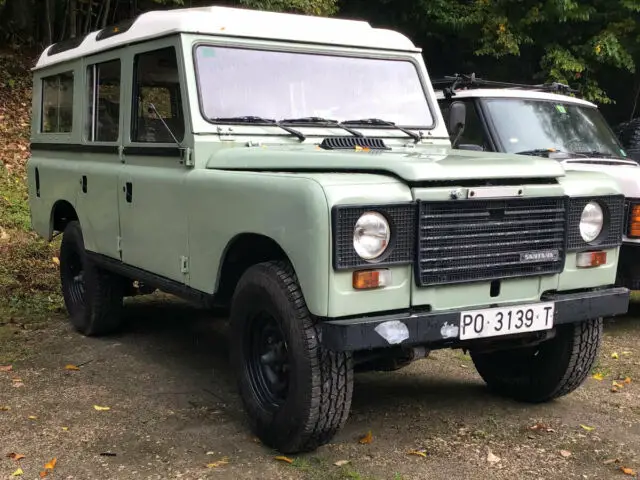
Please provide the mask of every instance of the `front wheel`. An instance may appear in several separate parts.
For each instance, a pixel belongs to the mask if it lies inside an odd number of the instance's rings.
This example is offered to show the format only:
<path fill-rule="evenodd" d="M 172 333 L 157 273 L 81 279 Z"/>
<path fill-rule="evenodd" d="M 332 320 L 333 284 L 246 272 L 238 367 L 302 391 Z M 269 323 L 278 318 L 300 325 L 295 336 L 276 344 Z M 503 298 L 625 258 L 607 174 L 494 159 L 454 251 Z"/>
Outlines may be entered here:
<path fill-rule="evenodd" d="M 580 386 L 588 375 L 597 357 L 603 329 L 603 320 L 600 318 L 579 323 L 556 326 L 556 337 L 533 347 L 485 353 L 475 353 L 471 350 L 471 356 L 478 372 L 487 384 L 489 388 L 499 394 L 524 402 L 541 403 L 569 394 Z"/>
<path fill-rule="evenodd" d="M 351 353 L 329 351 L 321 345 L 318 329 L 307 308 L 295 275 L 290 265 L 284 262 L 269 262 L 253 266 L 244 273 L 235 291 L 231 308 L 231 361 L 237 377 L 240 394 L 253 431 L 264 444 L 283 453 L 299 453 L 313 450 L 329 441 L 343 426 L 349 414 L 353 387 L 353 362 Z"/>

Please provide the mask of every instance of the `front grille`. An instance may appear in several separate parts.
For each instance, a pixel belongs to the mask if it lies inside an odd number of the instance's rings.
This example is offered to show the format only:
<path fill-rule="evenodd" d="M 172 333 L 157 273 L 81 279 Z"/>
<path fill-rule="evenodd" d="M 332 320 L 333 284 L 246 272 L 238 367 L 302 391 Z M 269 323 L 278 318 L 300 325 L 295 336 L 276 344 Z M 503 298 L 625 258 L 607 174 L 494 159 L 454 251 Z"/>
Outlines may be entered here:
<path fill-rule="evenodd" d="M 419 203 L 419 237 L 416 267 L 416 278 L 420 286 L 452 283 L 482 281 L 504 278 L 558 273 L 563 270 L 565 255 L 566 201 L 563 197 L 545 198 L 493 200 L 474 200 Z"/>

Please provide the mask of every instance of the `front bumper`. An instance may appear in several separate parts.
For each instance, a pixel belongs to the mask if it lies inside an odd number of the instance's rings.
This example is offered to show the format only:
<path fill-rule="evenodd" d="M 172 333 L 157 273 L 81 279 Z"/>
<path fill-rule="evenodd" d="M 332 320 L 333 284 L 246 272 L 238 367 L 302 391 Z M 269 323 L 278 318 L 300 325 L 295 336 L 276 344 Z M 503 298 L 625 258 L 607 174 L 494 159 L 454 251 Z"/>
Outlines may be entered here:
<path fill-rule="evenodd" d="M 353 351 L 396 346 L 451 344 L 460 343 L 458 333 L 462 312 L 458 310 L 417 313 L 406 313 L 372 317 L 337 320 L 326 320 L 321 323 L 322 342 L 325 348 L 336 351 Z M 608 317 L 627 313 L 629 301 L 629 289 L 622 287 L 605 289 L 575 293 L 557 293 L 545 295 L 541 301 L 555 301 L 554 325 L 579 322 L 600 317 Z M 402 329 L 408 337 L 398 343 L 388 341 L 375 330 L 378 326 L 391 321 Z M 496 340 L 508 339 L 511 335 L 491 337 Z"/>

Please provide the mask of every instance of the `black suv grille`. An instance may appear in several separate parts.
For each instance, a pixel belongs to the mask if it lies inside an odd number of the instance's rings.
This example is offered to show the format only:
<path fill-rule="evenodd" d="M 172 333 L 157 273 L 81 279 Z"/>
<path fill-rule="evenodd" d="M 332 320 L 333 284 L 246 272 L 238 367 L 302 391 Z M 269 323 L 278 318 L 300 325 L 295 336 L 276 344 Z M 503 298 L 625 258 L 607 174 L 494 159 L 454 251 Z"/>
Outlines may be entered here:
<path fill-rule="evenodd" d="M 565 258 L 566 199 L 561 197 L 548 198 L 493 200 L 475 200 L 419 203 L 419 237 L 416 267 L 416 277 L 420 286 L 439 284 L 478 281 L 514 277 L 558 273 L 562 271 Z"/>

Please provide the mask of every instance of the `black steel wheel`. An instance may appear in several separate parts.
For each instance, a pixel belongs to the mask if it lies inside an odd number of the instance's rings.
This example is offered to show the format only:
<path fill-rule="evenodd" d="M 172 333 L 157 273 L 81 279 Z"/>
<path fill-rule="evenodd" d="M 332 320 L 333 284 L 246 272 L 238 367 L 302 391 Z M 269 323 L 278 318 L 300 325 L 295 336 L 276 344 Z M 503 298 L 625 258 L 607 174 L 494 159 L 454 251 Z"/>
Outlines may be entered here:
<path fill-rule="evenodd" d="M 66 307 L 73 327 L 82 334 L 89 336 L 109 334 L 117 330 L 121 325 L 124 290 L 125 283 L 122 278 L 98 267 L 90 262 L 86 252 L 81 228 L 78 221 L 72 221 L 65 227 L 60 252 L 60 275 L 62 291 Z"/>
<path fill-rule="evenodd" d="M 266 313 L 261 313 L 250 320 L 249 327 L 245 332 L 248 356 L 247 363 L 247 372 L 251 379 L 251 383 L 255 388 L 255 395 L 266 408 L 276 409 L 285 403 L 289 385 L 289 353 L 284 335 L 276 320 Z"/>
<path fill-rule="evenodd" d="M 252 429 L 264 444 L 283 453 L 298 453 L 310 451 L 328 442 L 342 427 L 348 418 L 353 390 L 353 361 L 351 353 L 329 351 L 322 346 L 315 318 L 310 315 L 292 267 L 287 262 L 268 262 L 253 266 L 243 274 L 233 296 L 230 321 L 231 325 L 231 362 L 237 377 L 239 392 Z"/>

